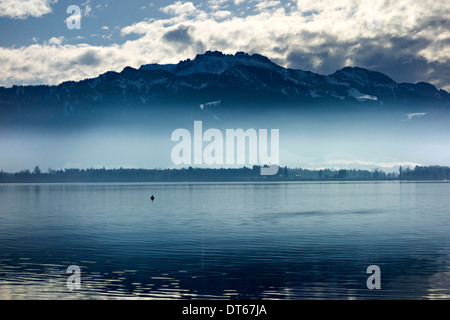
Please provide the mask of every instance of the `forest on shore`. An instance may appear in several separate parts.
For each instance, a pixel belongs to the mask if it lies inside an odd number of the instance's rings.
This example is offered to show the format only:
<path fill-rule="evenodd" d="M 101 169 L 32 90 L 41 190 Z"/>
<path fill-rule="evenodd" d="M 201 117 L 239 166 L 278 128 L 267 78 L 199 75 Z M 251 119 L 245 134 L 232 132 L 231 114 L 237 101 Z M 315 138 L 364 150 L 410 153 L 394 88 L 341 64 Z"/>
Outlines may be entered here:
<path fill-rule="evenodd" d="M 32 172 L 28 169 L 17 172 L 8 172 L 0 171 L 0 183 L 45 183 L 68 182 L 184 182 L 207 181 L 362 181 L 385 180 L 450 180 L 450 167 L 440 166 L 417 166 L 413 169 L 400 167 L 397 173 L 391 172 L 387 173 L 381 170 L 342 169 L 338 170 L 330 169 L 316 170 L 297 168 L 280 167 L 276 175 L 260 175 L 260 166 L 237 168 L 195 168 L 191 167 L 178 169 L 137 169 L 129 168 L 107 169 L 103 168 L 77 169 L 70 168 L 57 170 L 49 169 L 44 173 L 37 165 Z"/>

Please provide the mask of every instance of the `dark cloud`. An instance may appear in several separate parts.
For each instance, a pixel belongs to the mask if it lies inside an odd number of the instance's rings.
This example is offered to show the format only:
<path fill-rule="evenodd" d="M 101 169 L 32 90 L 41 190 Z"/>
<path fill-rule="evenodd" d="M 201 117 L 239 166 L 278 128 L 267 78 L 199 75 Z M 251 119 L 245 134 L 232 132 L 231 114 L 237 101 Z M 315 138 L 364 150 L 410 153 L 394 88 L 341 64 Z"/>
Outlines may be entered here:
<path fill-rule="evenodd" d="M 304 49 L 289 50 L 286 57 L 288 67 L 308 71 L 316 72 L 322 74 L 330 74 L 335 72 L 336 70 L 346 66 L 346 60 L 352 56 L 349 49 L 355 43 L 336 43 L 334 39 L 330 37 L 321 46 L 307 47 L 305 45 L 306 50 Z M 315 63 L 319 60 L 320 64 Z"/>
<path fill-rule="evenodd" d="M 305 48 L 287 51 L 286 59 L 289 67 L 316 72 L 322 74 L 330 74 L 341 68 L 345 67 L 349 58 L 353 62 L 352 66 L 365 68 L 384 73 L 397 82 L 409 82 L 416 83 L 422 81 L 431 83 L 440 88 L 447 86 L 450 82 L 450 64 L 427 60 L 416 53 L 428 48 L 433 40 L 421 37 L 412 38 L 408 37 L 394 37 L 382 36 L 378 38 L 362 38 L 355 41 L 343 42 L 325 34 L 304 33 L 301 38 L 305 40 Z M 312 46 L 307 43 L 316 38 L 324 39 L 319 46 Z M 316 60 L 320 60 L 320 65 L 315 64 Z"/>
<path fill-rule="evenodd" d="M 189 29 L 188 27 L 180 26 L 180 27 L 174 30 L 169 31 L 163 35 L 163 39 L 170 42 L 176 42 L 185 44 L 189 44 L 194 42 L 194 40 L 189 33 Z"/>
<path fill-rule="evenodd" d="M 354 51 L 355 58 L 354 61 L 359 66 L 381 72 L 388 75 L 397 82 L 410 82 L 414 83 L 422 81 L 429 82 L 435 85 L 439 88 L 450 84 L 450 65 L 434 61 L 429 61 L 416 53 L 426 49 L 430 45 L 431 40 L 424 38 L 419 38 L 413 39 L 405 37 L 385 38 L 378 43 L 371 43 L 368 41 L 363 41 L 364 45 Z"/>
<path fill-rule="evenodd" d="M 205 48 L 201 41 L 197 41 L 191 36 L 189 27 L 181 26 L 176 29 L 168 31 L 163 35 L 163 39 L 175 45 L 181 49 L 185 49 L 188 47 L 194 47 L 197 52 L 203 52 Z"/>
<path fill-rule="evenodd" d="M 293 50 L 288 53 L 286 59 L 288 67 L 295 69 L 309 70 L 313 71 L 313 69 L 312 64 L 313 66 L 312 56 L 306 52 L 302 50 Z"/>
<path fill-rule="evenodd" d="M 430 62 L 423 58 L 412 57 L 409 59 L 402 57 L 394 58 L 388 57 L 384 60 L 387 60 L 383 67 L 371 68 L 372 69 L 386 74 L 392 77 L 396 82 L 410 82 L 414 83 L 421 82 L 428 82 L 433 84 L 439 89 L 446 86 L 450 83 L 450 65 L 445 63 L 440 63 L 434 61 Z"/>
<path fill-rule="evenodd" d="M 26 73 L 31 71 L 33 69 L 28 65 L 20 67 L 18 67 L 14 66 L 10 67 L 10 71 L 13 72 L 17 72 Z"/>
<path fill-rule="evenodd" d="M 73 63 L 81 65 L 92 66 L 96 66 L 100 64 L 101 63 L 101 59 L 98 56 L 96 52 L 91 50 L 84 53 L 74 60 Z"/>

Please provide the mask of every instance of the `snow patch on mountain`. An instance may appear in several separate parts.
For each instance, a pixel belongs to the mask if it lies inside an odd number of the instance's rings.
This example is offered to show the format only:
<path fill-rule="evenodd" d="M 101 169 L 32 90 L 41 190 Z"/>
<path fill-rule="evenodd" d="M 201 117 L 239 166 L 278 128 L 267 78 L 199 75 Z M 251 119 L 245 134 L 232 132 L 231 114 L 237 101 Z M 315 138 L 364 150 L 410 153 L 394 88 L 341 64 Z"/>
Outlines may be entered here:
<path fill-rule="evenodd" d="M 348 92 L 348 96 L 352 97 L 361 102 L 366 101 L 376 101 L 379 99 L 375 96 L 374 96 L 362 93 L 358 90 L 354 88 L 352 88 L 347 91 Z"/>
<path fill-rule="evenodd" d="M 217 101 L 208 102 L 203 104 L 200 104 L 200 107 L 202 110 L 208 107 L 215 106 L 219 105 L 221 102 L 221 100 L 217 100 Z"/>
<path fill-rule="evenodd" d="M 420 118 L 426 115 L 428 113 L 409 113 L 404 115 L 406 116 L 408 120 L 412 120 L 414 118 Z"/>

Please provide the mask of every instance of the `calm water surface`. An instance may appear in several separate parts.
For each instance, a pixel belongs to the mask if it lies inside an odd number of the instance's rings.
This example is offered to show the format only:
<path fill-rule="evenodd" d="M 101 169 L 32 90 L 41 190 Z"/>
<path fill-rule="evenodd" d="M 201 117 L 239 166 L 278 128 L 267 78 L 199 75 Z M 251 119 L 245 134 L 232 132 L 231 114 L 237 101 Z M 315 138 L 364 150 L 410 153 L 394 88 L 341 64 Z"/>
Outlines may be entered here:
<path fill-rule="evenodd" d="M 102 299 L 107 298 L 212 299 L 433 299 L 450 297 L 450 183 L 348 182 L 303 182 L 299 183 L 191 183 L 165 184 L 0 184 L 0 299 Z M 378 265 L 381 270 L 381 290 L 369 290 L 366 285 L 368 265 Z M 69 265 L 78 265 L 81 271 L 81 289 L 71 291 L 66 287 Z M 149 200 L 152 194 L 157 198 L 153 201 Z"/>

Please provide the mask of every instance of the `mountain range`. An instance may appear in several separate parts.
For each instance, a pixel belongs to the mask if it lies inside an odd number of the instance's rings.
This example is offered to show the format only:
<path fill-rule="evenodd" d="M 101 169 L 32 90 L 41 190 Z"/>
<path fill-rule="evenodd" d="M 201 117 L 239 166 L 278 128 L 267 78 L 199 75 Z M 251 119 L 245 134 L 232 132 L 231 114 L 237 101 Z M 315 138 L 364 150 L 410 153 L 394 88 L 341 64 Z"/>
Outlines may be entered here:
<path fill-rule="evenodd" d="M 413 83 L 397 83 L 385 74 L 357 67 L 345 67 L 328 76 L 306 71 L 281 67 L 262 55 L 239 52 L 234 55 L 225 54 L 217 51 L 209 51 L 203 54 L 199 54 L 192 60 L 188 59 L 177 64 L 151 64 L 143 65 L 138 69 L 126 67 L 120 72 L 109 71 L 94 78 L 77 81 L 69 81 L 53 86 L 45 85 L 0 87 L 0 116 L 8 121 L 27 118 L 32 119 L 65 119 L 73 117 L 84 118 L 107 111 L 118 110 L 132 112 L 139 109 L 150 110 L 166 109 L 175 106 L 186 108 L 199 108 L 211 103 L 219 102 L 222 108 L 240 108 L 251 105 L 260 107 L 287 106 L 300 109 L 309 108 L 319 105 L 333 106 L 338 109 L 344 106 L 356 106 L 378 108 L 405 108 L 412 111 L 414 107 L 439 108 L 450 109 L 450 93 L 425 82 Z"/>

